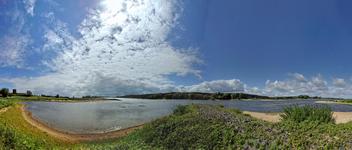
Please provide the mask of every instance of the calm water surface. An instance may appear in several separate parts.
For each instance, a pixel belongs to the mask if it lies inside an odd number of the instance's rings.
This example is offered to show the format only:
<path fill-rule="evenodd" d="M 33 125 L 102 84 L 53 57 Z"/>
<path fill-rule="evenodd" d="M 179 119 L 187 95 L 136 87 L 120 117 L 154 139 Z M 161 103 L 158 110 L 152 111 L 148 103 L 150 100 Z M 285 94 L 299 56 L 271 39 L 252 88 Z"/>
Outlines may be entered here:
<path fill-rule="evenodd" d="M 98 133 L 107 132 L 142 124 L 167 115 L 170 114 L 177 105 L 196 104 L 202 104 L 223 105 L 229 108 L 236 108 L 245 111 L 268 112 L 280 112 L 285 106 L 294 105 L 300 105 L 315 104 L 315 100 L 288 100 L 266 101 L 250 100 L 252 101 L 223 101 L 179 100 L 155 100 L 133 99 L 120 99 L 123 101 L 116 101 L 110 100 L 106 101 L 92 102 L 67 103 L 61 102 L 27 102 L 26 107 L 32 114 L 35 118 L 59 130 L 72 133 Z M 335 111 L 352 111 L 352 105 L 332 104 L 327 104 Z"/>

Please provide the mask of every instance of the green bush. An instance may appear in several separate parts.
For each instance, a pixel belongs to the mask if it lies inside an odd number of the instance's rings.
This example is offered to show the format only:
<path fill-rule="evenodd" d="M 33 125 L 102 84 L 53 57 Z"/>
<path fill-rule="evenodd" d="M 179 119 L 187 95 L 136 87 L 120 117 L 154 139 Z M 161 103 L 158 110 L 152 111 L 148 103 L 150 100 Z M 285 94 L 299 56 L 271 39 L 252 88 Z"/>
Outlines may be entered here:
<path fill-rule="evenodd" d="M 14 102 L 6 100 L 0 100 L 0 109 L 3 108 L 11 106 L 15 103 Z"/>
<path fill-rule="evenodd" d="M 9 89 L 5 88 L 3 88 L 0 90 L 0 94 L 3 96 L 1 97 L 8 97 L 9 93 Z"/>
<path fill-rule="evenodd" d="M 187 110 L 187 106 L 183 105 L 179 105 L 174 109 L 173 114 L 176 115 L 183 115 L 187 113 L 188 111 Z"/>
<path fill-rule="evenodd" d="M 284 108 L 284 111 L 282 115 L 281 116 L 283 121 L 292 121 L 298 123 L 305 122 L 305 121 L 321 123 L 333 123 L 335 122 L 331 108 L 326 105 L 307 105 L 303 106 L 293 105 L 295 106 L 291 106 Z"/>

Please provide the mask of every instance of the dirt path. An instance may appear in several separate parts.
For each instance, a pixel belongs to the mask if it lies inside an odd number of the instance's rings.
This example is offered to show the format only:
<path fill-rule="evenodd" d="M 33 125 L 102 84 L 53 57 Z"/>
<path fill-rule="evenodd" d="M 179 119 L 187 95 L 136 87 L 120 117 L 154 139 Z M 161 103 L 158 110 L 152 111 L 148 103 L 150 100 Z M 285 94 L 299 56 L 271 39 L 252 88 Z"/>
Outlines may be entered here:
<path fill-rule="evenodd" d="M 281 116 L 280 118 L 280 113 L 267 113 L 253 112 L 245 111 L 242 113 L 247 114 L 255 118 L 266 121 L 275 123 L 280 122 Z M 352 112 L 333 112 L 333 117 L 335 118 L 335 122 L 336 124 L 347 123 L 352 121 Z"/>
<path fill-rule="evenodd" d="M 30 112 L 26 111 L 24 106 L 21 106 L 22 115 L 25 120 L 33 126 L 34 126 L 40 130 L 54 137 L 65 141 L 72 142 L 76 142 L 95 141 L 109 139 L 124 137 L 133 131 L 137 129 L 139 129 L 143 127 L 143 125 L 136 126 L 111 132 L 98 134 L 75 134 L 59 131 L 37 120 L 33 117 L 32 116 Z"/>

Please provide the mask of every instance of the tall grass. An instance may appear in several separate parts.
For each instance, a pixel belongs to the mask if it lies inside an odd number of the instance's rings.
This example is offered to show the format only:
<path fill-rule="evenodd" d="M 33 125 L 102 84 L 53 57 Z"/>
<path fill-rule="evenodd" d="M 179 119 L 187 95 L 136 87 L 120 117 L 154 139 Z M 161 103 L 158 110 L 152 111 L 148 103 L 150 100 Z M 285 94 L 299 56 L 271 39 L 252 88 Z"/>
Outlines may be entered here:
<path fill-rule="evenodd" d="M 325 123 L 333 123 L 335 122 L 332 111 L 330 107 L 326 105 L 307 105 L 303 106 L 293 105 L 295 106 L 291 106 L 284 108 L 284 111 L 282 115 L 281 116 L 283 121 L 292 121 L 298 123 L 304 122 L 306 121 L 310 122 Z"/>
<path fill-rule="evenodd" d="M 187 113 L 188 112 L 187 107 L 188 106 L 182 105 L 176 105 L 178 106 L 174 109 L 173 114 L 176 115 L 183 115 Z"/>
<path fill-rule="evenodd" d="M 14 102 L 7 100 L 1 100 L 0 98 L 0 109 L 14 105 Z"/>

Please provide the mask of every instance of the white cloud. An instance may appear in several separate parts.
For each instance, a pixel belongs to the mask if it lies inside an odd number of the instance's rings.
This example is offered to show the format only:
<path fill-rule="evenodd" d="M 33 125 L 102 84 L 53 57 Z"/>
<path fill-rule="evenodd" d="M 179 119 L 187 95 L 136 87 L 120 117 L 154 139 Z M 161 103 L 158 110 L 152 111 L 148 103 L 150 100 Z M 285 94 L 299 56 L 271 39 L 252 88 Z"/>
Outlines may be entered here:
<path fill-rule="evenodd" d="M 308 80 L 301 74 L 296 73 L 292 78 L 284 81 L 271 81 L 269 80 L 266 82 L 264 92 L 269 94 L 270 95 L 281 95 L 279 96 L 286 95 L 295 95 L 300 94 L 317 95 L 321 95 L 326 93 L 329 89 L 329 88 L 326 81 L 325 81 L 321 75 L 314 76 L 311 80 Z"/>
<path fill-rule="evenodd" d="M 298 73 L 294 73 L 290 75 L 297 81 L 302 82 L 307 82 L 307 80 L 304 76 L 304 75 Z"/>
<path fill-rule="evenodd" d="M 4 67 L 29 68 L 25 65 L 24 61 L 26 54 L 26 49 L 32 42 L 30 34 L 28 34 L 28 31 L 25 25 L 26 25 L 26 20 L 22 11 L 16 6 L 15 9 L 11 10 L 4 14 L 4 18 L 5 17 L 11 18 L 7 21 L 14 25 L 9 26 L 8 29 L 2 37 L 0 37 L 0 67 Z"/>
<path fill-rule="evenodd" d="M 245 92 L 245 84 L 240 81 L 241 80 L 235 79 L 231 79 L 233 80 L 219 80 L 209 81 L 203 82 L 199 84 L 188 86 L 180 87 L 180 91 L 195 92 L 204 92 L 208 93 L 221 92 Z"/>
<path fill-rule="evenodd" d="M 175 1 L 153 0 L 123 0 L 115 1 L 107 0 L 102 2 L 100 9 L 91 10 L 88 16 L 79 27 L 80 37 L 73 37 L 64 27 L 60 30 L 52 29 L 47 30 L 45 37 L 47 40 L 46 49 L 57 49 L 56 46 L 62 46 L 61 50 L 56 51 L 57 57 L 51 61 L 46 62 L 51 69 L 53 73 L 38 77 L 13 79 L 11 81 L 17 89 L 31 89 L 37 93 L 72 95 L 119 95 L 137 93 L 145 93 L 165 91 L 169 91 L 174 88 L 173 82 L 168 79 L 168 76 L 173 74 L 182 75 L 190 74 L 199 75 L 199 71 L 195 69 L 191 66 L 199 61 L 192 49 L 176 49 L 167 42 L 167 38 L 170 32 L 177 22 L 178 14 L 178 3 Z M 109 3 L 114 2 L 114 5 Z"/>
<path fill-rule="evenodd" d="M 14 66 L 18 68 L 20 68 L 24 66 L 23 63 L 23 59 L 25 51 L 26 46 L 30 43 L 30 41 L 28 37 L 24 35 L 15 35 L 13 36 L 3 36 L 5 37 L 1 38 L 0 47 L 0 67 L 5 67 Z"/>
<path fill-rule="evenodd" d="M 25 3 L 25 8 L 28 14 L 31 14 L 29 15 L 34 16 L 34 11 L 36 0 L 23 0 L 24 5 Z"/>
<path fill-rule="evenodd" d="M 340 78 L 336 78 L 334 79 L 333 80 L 333 84 L 334 86 L 339 88 L 343 88 L 347 86 L 347 81 L 346 83 L 345 79 Z"/>
<path fill-rule="evenodd" d="M 262 93 L 268 95 L 280 96 L 293 95 L 298 95 L 305 94 L 313 96 L 333 97 L 337 97 L 352 98 L 352 85 L 344 79 L 338 78 L 333 79 L 330 83 L 326 80 L 320 75 L 314 76 L 309 80 L 301 74 L 294 74 L 290 79 L 282 81 L 267 81 L 264 88 Z"/>

